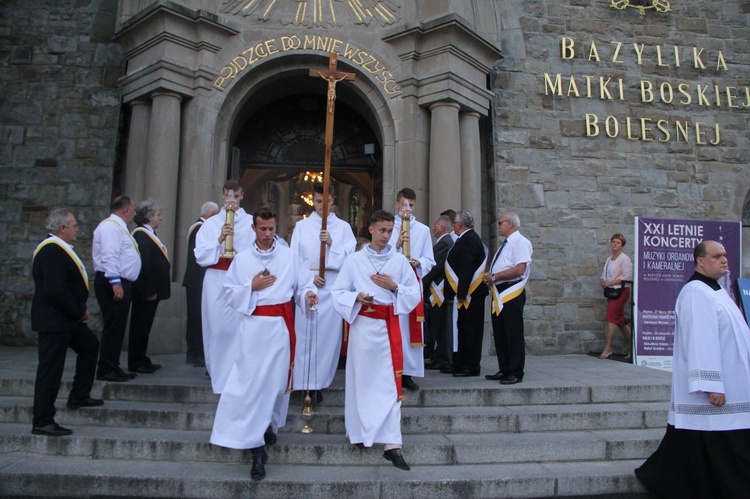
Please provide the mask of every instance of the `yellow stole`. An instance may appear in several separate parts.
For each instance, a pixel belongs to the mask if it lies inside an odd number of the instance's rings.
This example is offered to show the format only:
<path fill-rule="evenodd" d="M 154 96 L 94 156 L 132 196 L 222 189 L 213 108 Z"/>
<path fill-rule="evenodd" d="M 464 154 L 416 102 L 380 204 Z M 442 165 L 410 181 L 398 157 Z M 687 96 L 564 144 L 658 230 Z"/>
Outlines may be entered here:
<path fill-rule="evenodd" d="M 116 220 L 109 218 L 108 218 L 104 220 L 100 223 L 110 222 L 113 223 L 125 233 L 131 241 L 138 254 L 140 254 L 140 251 L 137 243 L 130 233 L 119 224 Z"/>
<path fill-rule="evenodd" d="M 163 244 L 153 233 L 147 229 L 143 227 L 137 227 L 133 232 L 134 235 L 137 232 L 142 232 L 146 234 L 159 248 L 168 262 L 170 261 L 169 258 L 166 247 Z"/>
<path fill-rule="evenodd" d="M 82 262 L 75 252 L 71 248 L 71 247 L 55 237 L 50 237 L 41 242 L 34 251 L 32 260 L 36 257 L 39 251 L 44 247 L 50 244 L 54 244 L 63 249 L 74 262 L 78 268 L 82 279 L 88 291 L 89 289 L 89 283 L 87 273 Z"/>

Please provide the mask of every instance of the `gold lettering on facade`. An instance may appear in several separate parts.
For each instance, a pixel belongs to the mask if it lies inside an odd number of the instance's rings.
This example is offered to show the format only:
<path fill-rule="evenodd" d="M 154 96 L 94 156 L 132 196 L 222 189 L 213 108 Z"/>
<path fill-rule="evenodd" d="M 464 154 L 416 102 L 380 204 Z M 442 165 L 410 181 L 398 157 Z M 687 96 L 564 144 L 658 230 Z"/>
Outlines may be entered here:
<path fill-rule="evenodd" d="M 691 122 L 687 120 L 671 122 L 665 119 L 658 120 L 654 130 L 652 118 L 627 116 L 619 118 L 613 115 L 606 116 L 603 120 L 597 115 L 593 113 L 586 113 L 584 117 L 585 131 L 587 137 L 596 137 L 602 135 L 612 139 L 623 137 L 628 140 L 649 142 L 647 141 L 670 142 L 674 136 L 677 142 L 693 142 L 697 145 L 718 145 L 721 139 L 720 124 L 710 125 L 704 122 Z"/>
<path fill-rule="evenodd" d="M 244 71 L 263 59 L 276 54 L 293 51 L 304 50 L 313 50 L 328 53 L 335 52 L 368 73 L 372 74 L 374 78 L 382 87 L 387 95 L 396 96 L 401 94 L 401 88 L 395 78 L 393 72 L 374 55 L 366 52 L 339 39 L 325 36 L 313 35 L 306 35 L 302 37 L 295 35 L 289 35 L 264 40 L 248 47 L 241 54 L 230 60 L 228 64 L 221 69 L 212 84 L 220 90 L 224 90 L 231 81 Z"/>

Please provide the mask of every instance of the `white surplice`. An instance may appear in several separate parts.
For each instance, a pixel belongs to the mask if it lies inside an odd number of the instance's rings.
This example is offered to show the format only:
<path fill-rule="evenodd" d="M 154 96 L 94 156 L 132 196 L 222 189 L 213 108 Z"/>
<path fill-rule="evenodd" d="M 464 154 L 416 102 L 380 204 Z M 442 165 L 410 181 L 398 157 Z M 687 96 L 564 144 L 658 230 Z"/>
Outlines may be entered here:
<path fill-rule="evenodd" d="M 675 308 L 676 317 L 672 393 L 668 422 L 679 429 L 715 431 L 750 429 L 750 330 L 740 311 L 724 289 L 714 290 L 701 280 L 692 280 L 683 287 L 678 297 Z M 710 404 L 708 392 L 725 393 L 726 404 L 720 407 Z"/>
<path fill-rule="evenodd" d="M 297 307 L 306 308 L 305 296 L 308 291 L 316 292 L 310 274 L 300 269 L 300 263 L 288 247 L 276 244 L 270 253 L 259 252 L 255 246 L 238 254 L 226 274 L 224 285 L 227 303 L 241 316 L 237 354 L 219 401 L 210 442 L 225 447 L 240 449 L 254 448 L 264 445 L 264 433 L 269 426 L 275 434 L 285 423 L 289 400 L 287 389 L 290 364 L 290 335 L 283 317 L 251 316 L 257 306 L 282 304 L 296 298 Z M 273 286 L 253 292 L 251 285 L 253 277 L 267 268 L 277 279 Z"/>
<path fill-rule="evenodd" d="M 420 280 L 430 271 L 435 264 L 431 234 L 429 228 L 420 222 L 412 215 L 409 222 L 410 236 L 410 258 L 418 260 L 421 264 L 414 269 Z M 400 314 L 399 321 L 401 328 L 404 353 L 404 375 L 424 377 L 424 346 L 412 346 L 410 337 L 409 320 L 409 314 Z M 389 244 L 395 248 L 401 230 L 402 222 L 401 216 L 396 215 L 393 232 Z M 423 322 L 419 322 L 422 332 L 422 344 L 423 342 Z M 403 253 L 403 249 L 397 249 L 397 253 Z"/>
<path fill-rule="evenodd" d="M 390 246 L 380 254 L 373 254 L 369 246 L 347 258 L 331 291 L 335 309 L 350 325 L 346 373 L 345 406 L 345 424 L 347 435 L 352 444 L 362 443 L 368 448 L 375 443 L 392 444 L 401 444 L 401 403 L 398 399 L 391 350 L 385 321 L 357 315 L 363 306 L 356 301 L 359 291 L 374 296 L 374 304 L 394 304 L 395 314 L 408 314 L 419 302 L 421 290 L 412 268 L 403 256 L 392 251 Z M 390 276 L 398 285 L 398 292 L 394 293 L 374 284 L 370 277 L 377 273 Z"/>
<path fill-rule="evenodd" d="M 331 234 L 332 246 L 326 246 L 325 286 L 317 289 L 319 301 L 314 319 L 302 308 L 296 308 L 295 324 L 297 343 L 294 371 L 294 390 L 319 390 L 330 386 L 336 371 L 341 347 L 343 323 L 341 318 L 334 310 L 330 292 L 346 257 L 356 249 L 356 240 L 349 224 L 330 213 L 327 222 L 327 231 Z M 322 218 L 314 211 L 308 218 L 297 222 L 292 236 L 291 247 L 293 253 L 301 258 L 302 264 L 313 277 L 317 276 L 320 263 L 320 235 Z"/>
<path fill-rule="evenodd" d="M 208 268 L 204 277 L 201 303 L 204 353 L 207 370 L 210 374 L 213 392 L 217 394 L 221 393 L 235 359 L 238 348 L 238 331 L 241 315 L 228 306 L 224 294 L 223 285 L 226 271 Z M 196 235 L 196 245 L 194 251 L 197 263 L 203 267 L 208 267 L 219 262 L 220 256 L 225 250 L 225 244 L 217 242 L 226 221 L 226 213 L 223 208 L 218 214 L 206 220 Z M 242 208 L 235 213 L 233 249 L 238 253 L 251 247 L 256 237 L 252 227 L 252 216 L 246 213 Z"/>

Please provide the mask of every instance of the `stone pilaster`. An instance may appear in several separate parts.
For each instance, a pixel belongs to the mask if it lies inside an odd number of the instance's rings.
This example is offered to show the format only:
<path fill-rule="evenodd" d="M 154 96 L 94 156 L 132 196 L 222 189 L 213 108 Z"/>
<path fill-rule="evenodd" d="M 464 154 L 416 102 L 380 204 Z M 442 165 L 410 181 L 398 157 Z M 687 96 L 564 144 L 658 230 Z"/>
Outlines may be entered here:
<path fill-rule="evenodd" d="M 179 176 L 181 105 L 181 96 L 175 93 L 167 92 L 157 92 L 152 95 L 152 105 L 146 156 L 146 163 L 144 197 L 156 200 L 162 205 L 163 220 L 158 230 L 159 237 L 172 255 L 174 250 L 177 191 Z"/>
<path fill-rule="evenodd" d="M 151 114 L 151 105 L 149 101 L 139 99 L 131 102 L 131 116 L 128 139 L 124 185 L 124 194 L 130 196 L 138 202 L 144 197 L 144 185 L 146 165 L 146 156 Z"/>
<path fill-rule="evenodd" d="M 425 223 L 429 225 L 442 211 L 450 208 L 457 211 L 463 208 L 461 204 L 461 184 L 462 180 L 461 167 L 461 152 L 459 118 L 459 104 L 452 102 L 438 102 L 430 106 L 431 115 L 429 185 L 429 216 Z"/>
<path fill-rule="evenodd" d="M 476 112 L 462 112 L 459 116 L 461 168 L 461 209 L 468 211 L 473 215 L 476 228 L 481 236 L 481 220 L 482 213 L 481 192 L 481 159 L 479 122 L 480 114 Z"/>

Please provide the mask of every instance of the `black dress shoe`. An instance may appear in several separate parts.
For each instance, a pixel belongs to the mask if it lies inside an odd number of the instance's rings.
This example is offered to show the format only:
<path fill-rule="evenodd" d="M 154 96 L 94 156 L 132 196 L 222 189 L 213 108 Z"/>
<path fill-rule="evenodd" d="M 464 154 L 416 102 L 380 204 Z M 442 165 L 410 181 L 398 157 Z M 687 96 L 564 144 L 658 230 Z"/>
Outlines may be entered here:
<path fill-rule="evenodd" d="M 121 375 L 127 376 L 129 379 L 133 379 L 138 376 L 137 375 L 137 374 L 133 372 L 126 372 L 119 368 L 117 372 Z"/>
<path fill-rule="evenodd" d="M 504 374 L 500 371 L 497 372 L 497 373 L 489 375 L 485 375 L 485 379 L 490 380 L 501 380 L 504 376 Z"/>
<path fill-rule="evenodd" d="M 115 371 L 100 373 L 97 374 L 96 379 L 101 381 L 118 382 L 124 382 L 128 381 L 133 378 L 127 373 Z"/>
<path fill-rule="evenodd" d="M 409 471 L 410 469 L 409 465 L 405 461 L 403 457 L 402 452 L 400 448 L 386 450 L 383 455 L 385 459 L 391 461 L 394 466 L 402 470 Z"/>
<path fill-rule="evenodd" d="M 425 370 L 440 370 L 444 368 L 444 364 L 441 363 L 441 362 L 435 361 L 428 364 L 426 362 L 425 366 Z"/>
<path fill-rule="evenodd" d="M 411 391 L 416 391 L 420 389 L 419 385 L 412 380 L 411 376 L 402 376 L 402 387 L 407 389 Z"/>
<path fill-rule="evenodd" d="M 462 369 L 458 370 L 454 370 L 453 375 L 455 377 L 474 377 L 479 376 L 479 372 L 473 371 L 471 371 L 467 369 Z"/>
<path fill-rule="evenodd" d="M 257 452 L 253 448 L 253 456 L 250 475 L 253 480 L 257 481 L 263 479 L 266 475 L 265 466 L 264 466 L 267 461 L 267 454 L 264 449 L 262 452 Z"/>
<path fill-rule="evenodd" d="M 154 369 L 154 371 L 159 369 L 163 366 L 160 364 L 156 364 L 152 362 L 150 358 L 146 357 L 145 361 L 145 365 L 146 365 L 149 367 Z"/>
<path fill-rule="evenodd" d="M 264 434 L 264 441 L 266 445 L 272 445 L 276 444 L 277 440 L 277 435 L 272 431 L 270 427 L 269 427 Z"/>
<path fill-rule="evenodd" d="M 523 377 L 517 377 L 513 375 L 506 375 L 500 380 L 500 384 L 505 385 L 509 385 L 514 384 L 521 383 L 523 379 Z"/>
<path fill-rule="evenodd" d="M 34 426 L 32 429 L 32 434 L 37 435 L 41 435 L 55 437 L 70 435 L 74 432 L 69 429 L 63 427 L 54 422 L 44 426 Z"/>
<path fill-rule="evenodd" d="M 449 374 L 453 373 L 455 369 L 454 369 L 452 365 L 445 365 L 439 368 L 440 373 L 444 373 Z"/>
<path fill-rule="evenodd" d="M 96 399 L 89 397 L 83 398 L 81 399 L 69 397 L 67 403 L 67 408 L 75 410 L 84 407 L 91 407 L 102 406 L 105 402 L 101 399 Z"/>

